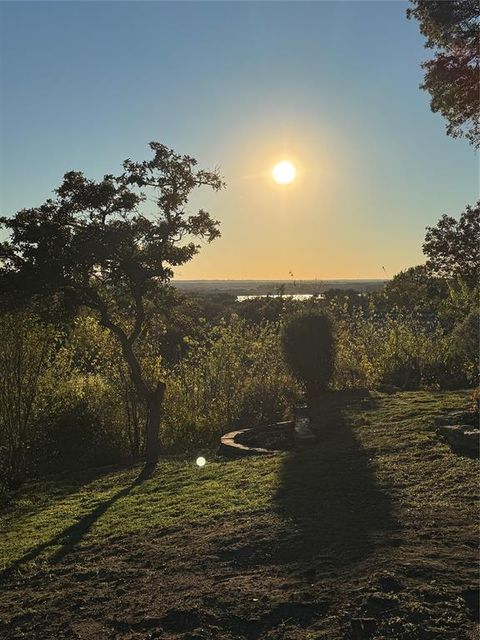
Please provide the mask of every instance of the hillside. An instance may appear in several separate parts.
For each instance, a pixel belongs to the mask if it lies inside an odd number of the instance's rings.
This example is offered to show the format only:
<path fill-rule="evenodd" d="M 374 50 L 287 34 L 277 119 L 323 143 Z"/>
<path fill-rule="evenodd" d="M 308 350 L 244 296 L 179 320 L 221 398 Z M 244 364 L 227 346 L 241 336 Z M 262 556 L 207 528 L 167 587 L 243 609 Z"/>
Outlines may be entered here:
<path fill-rule="evenodd" d="M 4 569 L 0 595 L 0 638 L 5 639 L 138 639 L 157 638 L 191 640 L 274 639 L 303 640 L 371 638 L 466 640 L 475 637 L 471 589 L 476 583 L 477 462 L 454 455 L 435 435 L 433 418 L 465 405 L 467 392 L 379 394 L 372 405 L 347 406 L 340 414 L 335 428 L 313 451 L 231 461 L 206 454 L 208 465 L 200 470 L 191 459 L 163 459 L 153 474 L 137 469 L 89 472 L 68 480 L 52 479 L 27 485 L 15 494 L 0 519 L 0 565 Z"/>

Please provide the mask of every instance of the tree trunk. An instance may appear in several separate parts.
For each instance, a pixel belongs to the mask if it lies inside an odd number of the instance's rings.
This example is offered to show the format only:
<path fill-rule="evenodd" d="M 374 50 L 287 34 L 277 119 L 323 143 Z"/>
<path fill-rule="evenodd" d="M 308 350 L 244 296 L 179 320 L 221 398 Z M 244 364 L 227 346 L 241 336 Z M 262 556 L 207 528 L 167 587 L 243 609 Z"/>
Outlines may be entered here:
<path fill-rule="evenodd" d="M 319 384 L 315 381 L 308 381 L 305 385 L 305 395 L 310 419 L 313 421 L 315 419 L 318 408 L 319 400 L 319 396 L 321 389 Z"/>
<path fill-rule="evenodd" d="M 163 382 L 159 382 L 155 391 L 151 392 L 147 397 L 147 404 L 148 414 L 146 428 L 145 455 L 147 463 L 155 463 L 158 459 L 160 452 L 160 448 L 159 433 L 163 399 L 166 386 Z"/>
<path fill-rule="evenodd" d="M 136 338 L 132 336 L 128 337 L 125 332 L 120 326 L 115 324 L 109 317 L 107 307 L 103 304 L 99 304 L 99 308 L 101 313 L 101 324 L 110 330 L 117 338 L 120 342 L 123 354 L 128 364 L 130 372 L 131 379 L 139 395 L 146 403 L 148 412 L 145 433 L 145 451 L 147 463 L 155 463 L 158 459 L 160 451 L 159 431 L 160 425 L 162 405 L 166 386 L 164 382 L 158 382 L 155 390 L 152 390 L 147 382 L 145 381 L 140 363 L 133 349 L 133 343 Z"/>

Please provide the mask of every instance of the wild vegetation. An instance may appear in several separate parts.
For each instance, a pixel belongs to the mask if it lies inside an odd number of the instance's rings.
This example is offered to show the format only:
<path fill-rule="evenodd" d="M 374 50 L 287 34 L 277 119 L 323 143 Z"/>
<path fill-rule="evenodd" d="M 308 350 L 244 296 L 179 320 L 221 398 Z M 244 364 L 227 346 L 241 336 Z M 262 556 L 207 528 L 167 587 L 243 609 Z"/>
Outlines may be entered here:
<path fill-rule="evenodd" d="M 133 385 L 147 412 L 145 428 L 145 455 L 151 463 L 158 458 L 161 410 L 165 391 L 165 383 L 161 378 L 151 377 L 152 370 L 144 370 L 137 352 L 142 350 L 141 337 L 172 305 L 169 284 L 174 268 L 187 262 L 199 251 L 199 240 L 211 241 L 219 236 L 218 223 L 203 209 L 190 216 L 184 210 L 192 190 L 205 185 L 217 191 L 224 186 L 218 173 L 195 169 L 197 161 L 189 156 L 181 156 L 160 143 L 153 142 L 149 144 L 154 158 L 141 162 L 125 160 L 121 176 L 107 175 L 100 181 L 89 180 L 80 172 L 71 171 L 65 174 L 62 184 L 55 191 L 56 197 L 35 208 L 21 210 L 13 217 L 2 217 L 0 223 L 11 232 L 9 240 L 0 244 L 2 286 L 12 298 L 17 292 L 24 295 L 40 293 L 55 295 L 65 307 L 76 308 L 84 307 L 93 311 L 101 325 L 109 331 L 118 342 Z M 148 198 L 157 205 L 153 214 L 139 207 Z"/>
<path fill-rule="evenodd" d="M 226 297 L 212 305 L 208 297 L 187 298 L 170 289 L 162 314 L 149 315 L 135 345 L 135 359 L 146 380 L 162 380 L 165 387 L 158 437 L 164 453 L 194 451 L 214 447 L 221 434 L 235 427 L 269 423 L 289 418 L 304 389 L 313 396 L 330 383 L 333 389 L 454 389 L 478 385 L 478 344 L 479 340 L 478 287 L 474 276 L 479 272 L 478 258 L 462 248 L 466 238 L 479 237 L 478 206 L 468 210 L 458 225 L 441 219 L 437 228 L 427 231 L 428 266 L 411 268 L 392 279 L 382 291 L 359 296 L 356 292 L 330 291 L 323 297 L 300 303 L 287 298 L 258 299 L 235 303 Z M 3 376 L 0 381 L 0 430 L 1 484 L 3 493 L 22 482 L 24 478 L 62 471 L 141 460 L 148 448 L 149 408 L 133 377 L 121 342 L 99 315 L 85 307 L 76 315 L 61 313 L 58 302 L 40 302 L 37 296 L 30 305 L 9 305 L 0 317 L 2 335 L 9 337 L 0 343 Z M 314 335 L 303 327 L 310 317 Z M 314 366 L 318 361 L 325 363 L 320 373 Z M 445 259 L 445 246 L 454 258 Z"/>
<path fill-rule="evenodd" d="M 238 302 L 232 294 L 183 295 L 171 284 L 174 271 L 197 255 L 201 243 L 219 237 L 219 223 L 204 210 L 187 211 L 191 194 L 205 186 L 218 192 L 225 184 L 217 171 L 198 170 L 196 160 L 153 141 L 150 160 L 124 162 L 121 174 L 90 181 L 80 171 L 67 172 L 53 199 L 0 220 L 9 237 L 0 242 L 0 634 L 4 639 L 167 640 L 472 640 L 479 617 L 476 561 L 477 461 L 455 454 L 434 429 L 437 421 L 470 405 L 478 410 L 479 350 L 480 202 L 467 207 L 458 217 L 443 215 L 436 226 L 427 228 L 423 248 L 427 261 L 361 293 L 338 287 L 301 303 L 281 295 Z M 472 0 L 412 0 L 408 16 L 417 19 L 434 57 L 425 64 L 424 88 L 431 94 L 431 108 L 447 119 L 447 133 L 479 145 L 478 46 L 478 3 Z M 235 428 L 264 426 L 288 419 L 306 398 L 314 437 L 308 447 L 258 458 L 227 460 L 217 453 L 220 435 Z"/>

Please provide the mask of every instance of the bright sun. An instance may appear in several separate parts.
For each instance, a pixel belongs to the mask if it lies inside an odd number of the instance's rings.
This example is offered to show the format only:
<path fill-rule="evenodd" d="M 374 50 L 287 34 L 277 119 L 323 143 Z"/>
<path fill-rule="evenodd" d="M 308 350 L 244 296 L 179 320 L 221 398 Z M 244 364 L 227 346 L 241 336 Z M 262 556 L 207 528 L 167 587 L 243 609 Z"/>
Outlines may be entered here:
<path fill-rule="evenodd" d="M 289 184 L 295 179 L 296 175 L 296 171 L 295 167 L 291 162 L 287 161 L 281 161 L 274 166 L 272 170 L 272 174 L 273 178 L 277 183 L 282 184 Z"/>

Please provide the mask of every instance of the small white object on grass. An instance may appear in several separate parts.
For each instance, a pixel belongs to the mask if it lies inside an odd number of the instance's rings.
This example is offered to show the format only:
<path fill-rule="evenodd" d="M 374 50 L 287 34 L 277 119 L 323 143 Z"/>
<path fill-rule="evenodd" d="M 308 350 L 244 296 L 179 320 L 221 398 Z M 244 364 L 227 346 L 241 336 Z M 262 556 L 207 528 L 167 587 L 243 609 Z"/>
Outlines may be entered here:
<path fill-rule="evenodd" d="M 206 463 L 206 459 L 203 457 L 201 456 L 196 459 L 196 463 L 198 467 L 204 467 Z"/>

